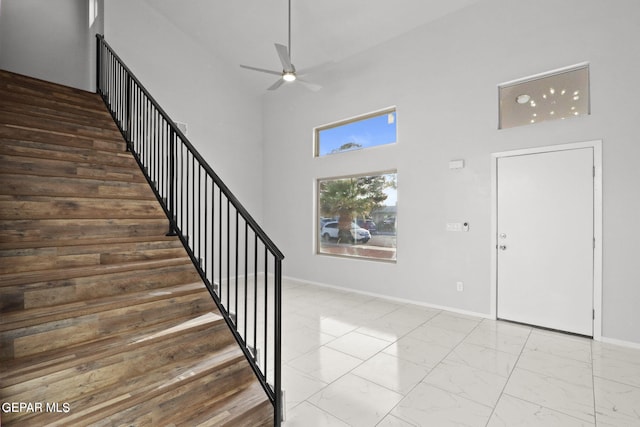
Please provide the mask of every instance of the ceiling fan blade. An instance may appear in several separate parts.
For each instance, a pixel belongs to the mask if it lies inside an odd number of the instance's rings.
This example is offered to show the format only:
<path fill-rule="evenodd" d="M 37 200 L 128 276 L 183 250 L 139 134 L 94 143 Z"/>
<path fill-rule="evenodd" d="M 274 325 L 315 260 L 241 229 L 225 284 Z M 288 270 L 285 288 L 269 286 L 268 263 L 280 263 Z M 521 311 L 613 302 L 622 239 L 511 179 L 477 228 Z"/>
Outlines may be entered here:
<path fill-rule="evenodd" d="M 251 70 L 266 73 L 276 75 L 282 75 L 282 72 L 276 71 L 260 68 L 244 65 L 240 65 L 240 67 Z"/>
<path fill-rule="evenodd" d="M 281 61 L 283 68 L 284 71 L 295 71 L 295 70 L 290 60 L 288 49 L 287 47 L 281 44 L 275 44 L 276 49 Z"/>
<path fill-rule="evenodd" d="M 296 81 L 299 82 L 306 87 L 311 90 L 315 92 L 320 91 L 318 90 L 322 89 L 322 86 L 314 83 L 309 82 L 305 80 L 298 78 L 297 77 Z"/>
<path fill-rule="evenodd" d="M 267 89 L 270 90 L 275 90 L 279 88 L 284 82 L 285 81 L 281 78 L 280 78 L 272 85 Z"/>

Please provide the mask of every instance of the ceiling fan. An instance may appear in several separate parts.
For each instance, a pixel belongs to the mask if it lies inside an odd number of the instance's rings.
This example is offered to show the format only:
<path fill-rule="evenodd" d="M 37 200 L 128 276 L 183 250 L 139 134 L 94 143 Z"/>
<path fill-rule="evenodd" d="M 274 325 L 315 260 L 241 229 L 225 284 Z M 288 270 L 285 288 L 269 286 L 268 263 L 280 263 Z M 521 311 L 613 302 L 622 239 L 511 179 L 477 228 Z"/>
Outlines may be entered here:
<path fill-rule="evenodd" d="M 240 67 L 251 70 L 281 76 L 278 80 L 267 89 L 269 90 L 275 90 L 287 82 L 299 82 L 311 90 L 316 91 L 320 90 L 322 86 L 301 79 L 300 76 L 304 75 L 304 72 L 297 72 L 294 65 L 291 62 L 291 0 L 288 0 L 288 47 L 281 44 L 275 43 L 276 50 L 283 68 L 283 71 L 277 71 L 250 66 L 244 65 L 240 65 Z"/>

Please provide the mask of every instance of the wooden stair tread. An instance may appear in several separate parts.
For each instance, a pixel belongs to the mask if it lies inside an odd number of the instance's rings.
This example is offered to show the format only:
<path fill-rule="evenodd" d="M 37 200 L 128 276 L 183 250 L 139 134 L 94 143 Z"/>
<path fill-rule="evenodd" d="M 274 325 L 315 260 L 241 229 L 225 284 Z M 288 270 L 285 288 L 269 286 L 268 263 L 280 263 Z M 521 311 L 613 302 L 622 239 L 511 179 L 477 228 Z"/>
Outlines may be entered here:
<path fill-rule="evenodd" d="M 247 427 L 273 426 L 273 407 L 258 384 L 252 384 L 245 388 L 227 396 L 223 399 L 209 402 L 201 402 L 197 405 L 178 407 L 172 412 L 164 416 L 163 422 L 179 424 L 185 419 L 189 419 L 190 425 L 202 427 L 212 426 Z"/>
<path fill-rule="evenodd" d="M 22 327 L 0 332 L 2 343 L 0 351 L 0 360 L 9 360 L 47 352 L 71 346 L 100 340 L 111 334 L 119 334 L 138 329 L 143 325 L 162 323 L 173 316 L 183 316 L 187 313 L 196 316 L 215 309 L 215 305 L 207 292 L 185 291 L 180 294 L 168 295 L 164 298 L 148 299 L 139 298 L 133 302 L 136 305 L 120 306 L 113 304 L 115 309 L 90 312 L 80 310 L 77 316 L 72 317 L 64 316 L 75 313 L 59 313 L 59 320 L 52 320 L 55 316 L 36 319 L 36 323 L 18 320 L 14 323 Z"/>
<path fill-rule="evenodd" d="M 124 393 L 131 394 L 126 384 L 135 381 L 137 386 L 143 386 L 147 384 L 157 384 L 160 380 L 165 382 L 187 372 L 186 366 L 194 366 L 207 361 L 218 351 L 242 355 L 241 350 L 228 346 L 218 347 L 216 342 L 208 339 L 207 331 L 200 329 L 181 334 L 169 336 L 165 339 L 156 340 L 128 345 L 126 352 L 108 349 L 104 354 L 96 353 L 79 358 L 72 364 L 60 364 L 56 370 L 36 376 L 28 380 L 18 381 L 2 387 L 3 392 L 10 393 L 18 399 L 25 399 L 24 393 L 29 393 L 32 399 L 40 401 L 45 398 L 47 393 L 55 392 L 59 399 L 66 401 L 84 398 L 88 390 L 92 393 L 92 400 L 97 400 L 96 395 L 102 393 L 111 396 Z M 113 388 L 114 383 L 118 386 L 116 391 L 103 392 L 104 388 Z M 80 385 L 86 388 L 79 394 L 74 388 Z"/>
<path fill-rule="evenodd" d="M 186 395 L 185 404 L 201 401 L 207 399 L 206 391 L 219 384 L 221 376 L 239 375 L 242 370 L 246 378 L 253 374 L 239 349 L 228 348 L 224 351 L 207 357 L 199 363 L 167 373 L 163 373 L 157 377 L 150 376 L 155 382 L 145 385 L 135 384 L 125 384 L 124 389 L 130 388 L 130 392 L 117 395 L 97 396 L 97 400 L 103 400 L 105 396 L 111 398 L 100 405 L 89 406 L 88 402 L 81 400 L 75 401 L 71 404 L 83 409 L 72 412 L 69 417 L 49 425 L 64 426 L 71 422 L 86 425 L 111 425 L 115 423 L 119 425 L 137 425 L 138 418 L 148 415 L 151 410 L 161 409 L 165 400 L 173 398 L 178 394 Z M 152 425 L 164 424 L 165 417 L 159 416 Z M 201 393 L 192 393 L 189 389 L 195 386 L 200 386 Z M 214 399 L 216 395 L 210 395 L 208 399 Z"/>
<path fill-rule="evenodd" d="M 0 327 L 0 331 L 11 329 L 23 328 L 47 322 L 51 322 L 68 318 L 71 313 L 75 318 L 104 311 L 124 308 L 135 305 L 140 305 L 191 294 L 207 292 L 205 286 L 199 282 L 152 290 L 125 294 L 59 305 L 54 307 L 27 309 L 20 313 L 6 313 L 3 317 L 3 323 Z"/>
<path fill-rule="evenodd" d="M 208 348 L 205 353 L 198 352 L 197 347 L 203 345 L 207 348 L 202 338 L 193 340 L 198 335 L 185 337 L 193 341 L 185 343 L 185 339 L 177 341 L 175 345 L 159 349 L 153 356 L 140 353 L 134 356 L 129 364 L 118 354 L 106 357 L 102 362 L 107 363 L 96 370 L 90 361 L 87 370 L 57 381 L 53 380 L 46 383 L 43 395 L 31 394 L 32 398 L 42 401 L 51 388 L 74 409 L 58 424 L 50 423 L 48 415 L 43 413 L 48 425 L 67 425 L 71 423 L 91 423 L 95 420 L 107 419 L 137 405 L 148 402 L 155 397 L 171 392 L 178 386 L 183 386 L 232 367 L 248 369 L 248 365 L 242 353 L 238 348 L 224 347 L 216 351 Z M 69 385 L 75 381 L 86 389 L 82 394 L 69 389 Z M 32 422 L 40 418 L 36 416 L 28 417 L 24 419 Z M 173 356 L 184 356 L 176 361 L 171 361 Z M 175 347 L 181 342 L 187 346 L 182 348 Z M 120 367 L 125 367 L 124 371 L 112 372 Z M 117 387 L 111 387 L 112 382 L 117 382 Z M 41 379 L 36 379 L 31 382 L 38 383 Z M 188 352 L 193 347 L 194 351 Z"/>
<path fill-rule="evenodd" d="M 49 241 L 33 242 L 29 241 L 8 243 L 0 240 L 0 251 L 5 250 L 15 250 L 35 248 L 62 247 L 81 245 L 123 244 L 132 243 L 130 244 L 160 241 L 172 241 L 176 240 L 176 236 L 168 236 L 161 234 L 156 235 L 128 237 L 122 236 L 100 238 L 86 238 L 53 242 Z M 11 223 L 8 221 L 4 221 L 5 224 Z"/>
<path fill-rule="evenodd" d="M 56 371 L 66 369 L 81 363 L 86 363 L 97 358 L 103 358 L 121 352 L 124 345 L 129 349 L 146 346 L 158 342 L 171 339 L 176 336 L 206 330 L 222 324 L 224 321 L 217 311 L 211 311 L 195 317 L 191 315 L 185 318 L 172 318 L 162 323 L 152 325 L 142 329 L 138 329 L 114 335 L 109 335 L 104 338 L 90 343 L 86 343 L 7 361 L 0 366 L 0 384 L 5 388 L 12 385 L 44 376 Z"/>

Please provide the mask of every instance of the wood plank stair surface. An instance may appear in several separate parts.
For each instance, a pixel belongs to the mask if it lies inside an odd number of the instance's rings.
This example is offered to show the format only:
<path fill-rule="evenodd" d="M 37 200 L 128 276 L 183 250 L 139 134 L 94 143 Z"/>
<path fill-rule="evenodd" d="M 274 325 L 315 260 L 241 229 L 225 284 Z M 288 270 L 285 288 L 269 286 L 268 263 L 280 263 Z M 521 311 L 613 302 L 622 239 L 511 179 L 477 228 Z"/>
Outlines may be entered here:
<path fill-rule="evenodd" d="M 0 403 L 31 404 L 20 411 L 1 411 L 0 425 L 101 426 L 264 426 L 273 424 L 273 408 L 178 238 L 165 235 L 170 224 L 98 95 L 0 70 Z"/>

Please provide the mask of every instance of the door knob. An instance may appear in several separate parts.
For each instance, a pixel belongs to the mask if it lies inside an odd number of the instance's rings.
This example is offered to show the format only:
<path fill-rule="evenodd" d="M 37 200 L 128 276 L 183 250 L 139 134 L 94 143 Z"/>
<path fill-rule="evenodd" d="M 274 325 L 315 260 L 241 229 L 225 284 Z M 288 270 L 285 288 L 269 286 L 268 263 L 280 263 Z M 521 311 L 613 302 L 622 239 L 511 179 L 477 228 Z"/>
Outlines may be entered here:
<path fill-rule="evenodd" d="M 507 248 L 506 245 L 501 245 L 500 244 L 499 249 L 504 251 Z"/>

